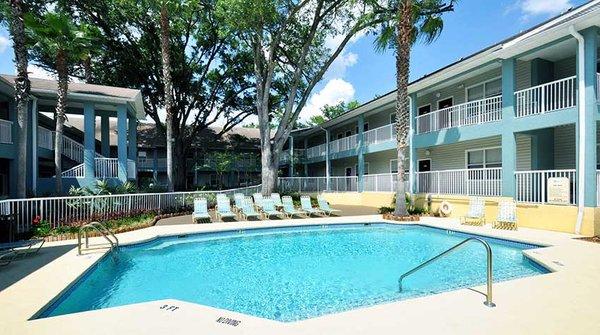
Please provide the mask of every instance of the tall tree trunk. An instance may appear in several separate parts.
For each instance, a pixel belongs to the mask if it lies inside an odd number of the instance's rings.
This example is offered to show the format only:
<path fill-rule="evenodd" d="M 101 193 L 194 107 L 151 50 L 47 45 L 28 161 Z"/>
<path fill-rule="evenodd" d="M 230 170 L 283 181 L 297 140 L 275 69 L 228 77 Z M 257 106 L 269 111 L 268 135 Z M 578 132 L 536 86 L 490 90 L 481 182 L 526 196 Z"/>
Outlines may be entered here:
<path fill-rule="evenodd" d="M 30 85 L 27 70 L 28 64 L 23 17 L 22 0 L 10 0 L 12 18 L 10 22 L 9 28 L 14 50 L 17 75 L 15 79 L 15 100 L 17 112 L 17 164 L 18 168 L 17 175 L 17 198 L 26 198 L 26 189 L 27 167 L 26 161 L 27 153 L 27 131 L 28 115 L 27 108 L 29 99 Z"/>
<path fill-rule="evenodd" d="M 402 0 L 397 14 L 396 41 L 397 45 L 396 56 L 397 86 L 396 109 L 397 147 L 398 180 L 397 182 L 395 215 L 408 215 L 404 193 L 405 192 L 404 171 L 405 152 L 407 145 L 410 117 L 409 109 L 408 86 L 410 63 L 410 56 L 413 28 L 413 15 L 412 0 Z"/>
<path fill-rule="evenodd" d="M 56 114 L 55 137 L 54 157 L 55 169 L 55 190 L 57 195 L 63 194 L 62 179 L 62 159 L 63 149 L 62 145 L 63 139 L 63 130 L 66 117 L 65 114 L 67 102 L 68 80 L 68 70 L 65 51 L 59 50 L 57 54 L 56 63 L 56 67 L 58 75 L 58 96 L 55 116 Z"/>
<path fill-rule="evenodd" d="M 91 56 L 87 55 L 82 62 L 82 65 L 84 70 L 85 82 L 89 84 L 93 83 L 93 79 L 91 63 Z"/>
<path fill-rule="evenodd" d="M 160 15 L 160 23 L 161 31 L 160 38 L 164 87 L 165 95 L 164 99 L 166 114 L 166 135 L 167 175 L 168 191 L 174 191 L 173 155 L 173 113 L 172 82 L 170 57 L 169 24 L 168 10 L 165 5 L 161 8 Z"/>
<path fill-rule="evenodd" d="M 268 148 L 261 148 L 261 163 L 262 167 L 261 180 L 261 193 L 265 196 L 270 196 L 271 193 L 275 191 L 278 165 L 273 163 L 274 154 L 270 145 L 269 144 Z"/>
<path fill-rule="evenodd" d="M 187 181 L 186 169 L 187 165 L 186 157 L 187 152 L 184 147 L 182 136 L 175 136 L 177 140 L 174 140 L 176 145 L 172 146 L 173 163 L 173 186 L 174 190 L 179 191 L 183 191 L 187 189 L 186 185 Z"/>

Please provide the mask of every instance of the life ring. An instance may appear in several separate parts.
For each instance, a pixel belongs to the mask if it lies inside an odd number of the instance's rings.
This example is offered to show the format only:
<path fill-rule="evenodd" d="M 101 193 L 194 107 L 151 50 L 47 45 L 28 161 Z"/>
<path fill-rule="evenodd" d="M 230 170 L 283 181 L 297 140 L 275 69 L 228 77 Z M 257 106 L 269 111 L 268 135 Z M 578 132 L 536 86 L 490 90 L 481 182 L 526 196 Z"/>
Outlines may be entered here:
<path fill-rule="evenodd" d="M 441 215 L 445 217 L 449 216 L 452 212 L 453 208 L 451 204 L 447 201 L 442 201 L 440 204 L 439 211 Z"/>

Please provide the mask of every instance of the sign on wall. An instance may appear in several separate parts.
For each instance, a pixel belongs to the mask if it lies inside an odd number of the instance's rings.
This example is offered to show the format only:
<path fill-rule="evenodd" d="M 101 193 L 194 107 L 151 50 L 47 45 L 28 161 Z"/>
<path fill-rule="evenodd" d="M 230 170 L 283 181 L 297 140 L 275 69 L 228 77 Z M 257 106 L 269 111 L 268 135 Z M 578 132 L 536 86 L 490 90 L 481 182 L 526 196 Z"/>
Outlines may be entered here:
<path fill-rule="evenodd" d="M 555 177 L 547 179 L 547 201 L 549 204 L 566 205 L 570 205 L 570 183 L 568 178 L 564 177 Z"/>

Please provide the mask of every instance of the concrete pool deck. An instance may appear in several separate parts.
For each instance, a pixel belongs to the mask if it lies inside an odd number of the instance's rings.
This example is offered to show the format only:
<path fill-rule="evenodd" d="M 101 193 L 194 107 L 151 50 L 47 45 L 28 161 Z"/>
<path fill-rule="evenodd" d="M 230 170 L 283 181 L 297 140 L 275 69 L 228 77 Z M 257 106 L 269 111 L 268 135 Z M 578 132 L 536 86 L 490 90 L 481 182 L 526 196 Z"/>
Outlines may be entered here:
<path fill-rule="evenodd" d="M 397 334 L 401 332 L 459 334 L 600 334 L 600 318 L 596 315 L 600 307 L 600 245 L 574 239 L 574 235 L 522 228 L 517 231 L 494 230 L 489 227 L 462 226 L 453 219 L 423 218 L 420 224 L 535 244 L 546 245 L 551 247 L 527 250 L 525 254 L 556 272 L 547 274 L 502 282 L 493 284 L 495 308 L 483 306 L 484 296 L 471 289 L 463 289 L 407 300 L 371 306 L 290 323 L 278 322 L 176 300 L 155 301 L 36 320 L 29 320 L 78 278 L 104 254 L 106 250 L 97 250 L 78 257 L 74 241 L 49 242 L 38 255 L 14 263 L 0 269 L 0 334 L 163 334 L 168 333 L 189 334 Z M 250 228 L 342 223 L 384 222 L 379 215 L 365 216 L 204 224 L 187 224 L 152 227 L 117 235 L 122 245 L 148 240 L 160 236 Z M 100 243 L 101 239 L 93 238 L 91 243 Z M 235 327 L 230 320 L 241 321 Z M 474 287 L 482 293 L 484 287 Z"/>

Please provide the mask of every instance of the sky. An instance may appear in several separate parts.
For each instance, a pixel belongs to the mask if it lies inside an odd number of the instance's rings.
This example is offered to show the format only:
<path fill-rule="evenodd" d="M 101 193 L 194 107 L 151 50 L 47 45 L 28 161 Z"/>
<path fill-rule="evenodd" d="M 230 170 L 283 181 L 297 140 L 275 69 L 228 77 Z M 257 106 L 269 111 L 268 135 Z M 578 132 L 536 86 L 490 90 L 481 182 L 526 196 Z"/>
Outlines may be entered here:
<path fill-rule="evenodd" d="M 410 79 L 414 80 L 478 51 L 531 27 L 573 6 L 581 5 L 587 0 L 459 0 L 454 12 L 446 14 L 444 18 L 444 29 L 440 37 L 434 42 L 428 45 L 418 44 L 414 46 L 411 54 Z M 347 102 L 355 99 L 362 103 L 389 92 L 395 88 L 395 64 L 393 51 L 376 52 L 373 47 L 373 36 L 364 35 L 354 39 L 351 43 L 332 65 L 321 82 L 315 88 L 301 115 L 301 119 L 306 120 L 311 116 L 318 114 L 324 105 L 334 105 L 340 102 Z M 0 29 L 0 73 L 14 73 L 13 53 L 6 29 Z M 31 77 L 47 78 L 51 75 L 30 64 Z"/>

